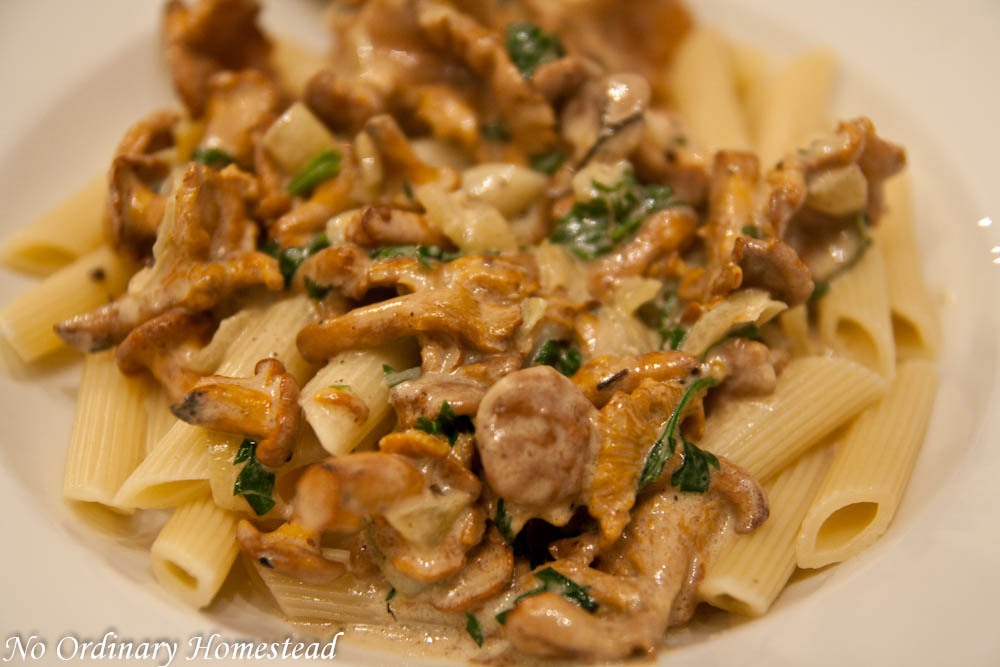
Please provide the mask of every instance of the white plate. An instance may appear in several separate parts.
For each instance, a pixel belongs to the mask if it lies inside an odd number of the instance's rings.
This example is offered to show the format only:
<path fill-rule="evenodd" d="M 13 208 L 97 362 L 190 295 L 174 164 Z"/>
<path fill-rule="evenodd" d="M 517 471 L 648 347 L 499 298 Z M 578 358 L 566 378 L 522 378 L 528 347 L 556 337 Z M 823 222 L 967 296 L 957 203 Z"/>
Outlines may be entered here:
<path fill-rule="evenodd" d="M 1000 195 L 996 187 L 998 59 L 992 47 L 1000 20 L 1000 6 L 989 0 L 951 2 L 946 13 L 938 3 L 856 0 L 819 4 L 774 0 L 752 9 L 734 0 L 703 2 L 698 11 L 733 35 L 783 54 L 820 43 L 837 49 L 843 61 L 837 112 L 871 115 L 883 135 L 907 145 L 927 277 L 943 301 L 946 343 L 941 386 L 927 442 L 906 498 L 888 535 L 861 557 L 794 584 L 767 617 L 751 622 L 724 622 L 674 633 L 660 661 L 673 665 L 996 664 L 1000 656 L 1000 635 L 993 626 L 993 605 L 1000 591 L 1000 524 L 992 514 L 1000 499 L 1000 418 L 996 368 L 1000 347 L 996 290 L 1000 285 Z M 99 639 L 109 629 L 136 640 L 162 636 L 181 643 L 182 659 L 189 636 L 218 631 L 231 638 L 243 636 L 258 622 L 225 603 L 206 614 L 189 611 L 158 589 L 148 572 L 148 557 L 115 525 L 87 525 L 60 502 L 59 489 L 78 369 L 53 366 L 32 377 L 4 377 L 0 383 L 0 506 L 4 515 L 4 547 L 0 569 L 0 660 L 11 654 L 3 645 L 11 635 L 37 635 L 49 645 L 42 664 L 56 664 L 56 642 L 65 635 Z M 115 0 L 89 3 L 11 0 L 0 4 L 0 90 L 5 91 L 0 128 L 0 235 L 9 234 L 102 170 L 124 127 L 150 109 L 173 103 L 154 35 L 161 3 Z M 317 2 L 270 2 L 265 24 L 318 41 Z M 0 278 L 0 303 L 5 303 L 31 282 L 5 272 Z M 364 659 L 360 652 L 341 652 L 339 662 Z"/>

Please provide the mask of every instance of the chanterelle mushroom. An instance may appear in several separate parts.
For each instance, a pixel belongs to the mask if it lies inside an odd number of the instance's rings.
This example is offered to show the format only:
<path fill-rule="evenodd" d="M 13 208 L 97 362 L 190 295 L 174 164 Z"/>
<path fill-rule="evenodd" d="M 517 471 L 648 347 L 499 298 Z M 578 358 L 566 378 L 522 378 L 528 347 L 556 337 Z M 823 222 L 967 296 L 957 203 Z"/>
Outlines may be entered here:
<path fill-rule="evenodd" d="M 191 313 L 181 308 L 175 308 L 149 320 L 131 331 L 116 349 L 116 361 L 124 374 L 140 373 L 145 367 L 151 372 L 167 391 L 172 400 L 177 401 L 201 378 L 201 373 L 188 367 L 185 361 L 186 354 L 190 349 L 203 347 L 212 328 L 212 318 L 204 313 Z"/>
<path fill-rule="evenodd" d="M 227 296 L 240 289 L 261 285 L 273 290 L 282 289 L 284 281 L 275 259 L 256 250 L 257 226 L 248 215 L 248 202 L 257 197 L 254 179 L 232 165 L 218 172 L 197 163 L 190 163 L 173 199 L 169 203 L 153 249 L 154 265 L 140 271 L 130 280 L 127 292 L 117 300 L 94 311 L 77 316 L 56 325 L 56 333 L 69 344 L 83 351 L 97 351 L 118 343 L 136 326 L 172 308 L 183 307 L 191 313 L 210 309 Z"/>
<path fill-rule="evenodd" d="M 285 462 L 291 452 L 301 419 L 301 411 L 298 401 L 299 392 L 295 381 L 279 360 L 268 358 L 259 361 L 254 368 L 254 375 L 249 378 L 234 378 L 212 375 L 201 378 L 179 402 L 171 406 L 171 411 L 181 420 L 215 430 L 262 439 L 256 447 L 256 457 L 265 466 L 276 467 Z"/>
<path fill-rule="evenodd" d="M 175 89 L 193 117 L 201 116 L 208 98 L 209 79 L 219 71 L 252 68 L 267 71 L 271 45 L 267 38 L 255 23 L 260 8 L 257 0 L 199 0 L 189 7 L 181 0 L 171 0 L 166 3 L 163 26 L 166 45 L 166 55 Z"/>
<path fill-rule="evenodd" d="M 383 344 L 413 334 L 431 334 L 445 337 L 485 353 L 506 352 L 513 346 L 513 334 L 523 318 L 518 302 L 538 289 L 538 283 L 524 265 L 502 256 L 468 255 L 449 262 L 426 267 L 414 258 L 396 258 L 370 263 L 363 256 L 340 247 L 321 251 L 312 260 L 319 265 L 328 257 L 337 257 L 330 279 L 320 283 L 342 285 L 362 292 L 373 286 L 399 284 L 418 291 L 368 306 L 364 306 L 304 328 L 297 338 L 300 351 L 306 359 L 316 361 L 324 360 L 341 351 Z M 356 267 L 355 277 L 347 281 L 339 269 L 350 266 Z"/>
<path fill-rule="evenodd" d="M 268 541 L 248 521 L 241 524 L 239 536 L 242 547 L 256 557 L 284 553 L 285 559 L 271 561 L 275 568 L 292 567 L 290 574 L 301 574 L 301 567 L 311 568 L 312 580 L 337 571 L 309 557 L 321 557 L 318 545 L 322 532 L 355 533 L 365 528 L 377 547 L 378 563 L 387 577 L 399 579 L 401 586 L 413 586 L 440 581 L 460 571 L 467 561 L 467 552 L 481 542 L 485 529 L 485 512 L 475 504 L 480 495 L 481 483 L 456 457 L 446 441 L 417 430 L 393 433 L 382 439 L 379 452 L 363 452 L 332 458 L 309 468 L 298 483 L 291 520 Z"/>
<path fill-rule="evenodd" d="M 147 116 L 131 127 L 119 143 L 108 176 L 109 186 L 107 212 L 108 235 L 114 245 L 126 245 L 139 254 L 146 254 L 155 239 L 158 228 L 163 216 L 166 198 L 160 191 L 160 186 L 170 173 L 170 161 L 155 153 L 173 145 L 172 129 L 181 117 L 173 111 L 158 111 Z"/>

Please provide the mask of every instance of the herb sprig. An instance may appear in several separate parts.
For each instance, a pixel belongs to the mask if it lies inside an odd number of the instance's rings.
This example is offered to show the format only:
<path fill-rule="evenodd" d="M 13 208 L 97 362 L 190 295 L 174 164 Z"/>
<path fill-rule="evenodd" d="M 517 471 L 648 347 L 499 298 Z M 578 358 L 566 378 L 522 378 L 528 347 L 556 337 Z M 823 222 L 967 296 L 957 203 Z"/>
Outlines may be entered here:
<path fill-rule="evenodd" d="M 339 174 L 341 156 L 339 151 L 331 149 L 319 153 L 291 180 L 286 189 L 289 194 L 295 196 L 308 196 L 317 185 Z"/>
<path fill-rule="evenodd" d="M 593 186 L 599 192 L 598 196 L 586 201 L 576 203 L 565 216 L 556 221 L 554 230 L 550 237 L 553 242 L 564 245 L 576 256 L 585 260 L 592 260 L 611 251 L 616 245 L 634 233 L 649 215 L 677 203 L 669 186 L 639 185 L 631 171 L 626 173 L 622 180 L 616 184 L 610 185 L 593 182 Z"/>
<path fill-rule="evenodd" d="M 275 474 L 264 467 L 254 455 L 258 442 L 244 438 L 233 461 L 234 465 L 246 462 L 238 475 L 234 485 L 233 495 L 242 495 L 258 516 L 265 514 L 276 504 L 272 496 L 275 479 Z"/>
<path fill-rule="evenodd" d="M 531 365 L 548 365 L 553 367 L 565 376 L 570 377 L 578 371 L 582 363 L 582 355 L 578 347 L 570 341 L 552 339 L 547 341 L 540 347 L 531 360 Z"/>
<path fill-rule="evenodd" d="M 224 167 L 236 161 L 234 157 L 222 149 L 216 148 L 198 148 L 191 155 L 192 160 L 210 167 Z"/>
<path fill-rule="evenodd" d="M 674 408 L 661 435 L 653 445 L 647 457 L 638 481 L 638 491 L 642 491 L 647 485 L 658 479 L 662 472 L 666 462 L 675 453 L 677 442 L 676 437 L 682 415 L 687 405 L 695 394 L 704 389 L 717 385 L 720 381 L 715 378 L 706 376 L 691 382 L 685 390 L 677 404 Z M 671 483 L 677 485 L 674 481 L 675 476 L 679 480 L 688 478 L 689 472 L 679 477 L 680 468 L 671 478 Z M 683 489 L 692 491 L 703 492 L 707 490 L 707 479 L 704 487 Z M 685 446 L 685 466 L 687 462 L 687 446 Z M 717 458 L 713 464 L 718 467 Z"/>
<path fill-rule="evenodd" d="M 524 78 L 530 79 L 539 65 L 553 61 L 565 55 L 566 51 L 558 36 L 544 31 L 536 25 L 526 22 L 518 22 L 508 25 L 506 33 L 506 48 L 511 60 L 521 73 Z"/>
<path fill-rule="evenodd" d="M 302 246 L 295 246 L 283 248 L 275 241 L 271 241 L 262 248 L 263 252 L 279 260 L 279 268 L 285 280 L 286 289 L 290 285 L 297 270 L 307 258 L 331 245 L 325 232 L 317 235 L 308 243 Z M 324 291 L 321 296 L 312 296 L 322 291 L 323 287 L 313 282 L 315 289 L 310 291 L 308 281 L 306 286 L 312 298 L 321 298 L 326 295 Z"/>
<path fill-rule="evenodd" d="M 511 524 L 511 518 L 506 509 L 506 505 L 503 498 L 498 498 L 494 522 L 498 529 L 501 535 L 508 544 L 513 544 L 515 540 L 516 536 L 513 532 Z"/>
<path fill-rule="evenodd" d="M 474 433 L 475 429 L 471 418 L 467 415 L 456 415 L 447 400 L 445 400 L 437 417 L 433 421 L 423 417 L 417 417 L 415 428 L 436 436 L 443 435 L 448 441 L 450 445 L 454 445 L 460 433 Z"/>
<path fill-rule="evenodd" d="M 477 619 L 474 615 L 469 612 L 466 612 L 466 628 L 467 632 L 476 644 L 481 647 L 484 640 L 483 634 Z"/>
<path fill-rule="evenodd" d="M 589 593 L 589 586 L 580 586 L 551 567 L 548 567 L 534 573 L 535 577 L 541 581 L 541 585 L 518 596 L 515 600 L 511 608 L 496 615 L 496 620 L 501 624 L 505 624 L 507 616 L 523 599 L 546 592 L 554 592 L 561 595 L 590 613 L 594 613 L 599 605 Z"/>
<path fill-rule="evenodd" d="M 435 245 L 426 246 L 420 245 L 399 245 L 397 246 L 385 246 L 372 251 L 370 257 L 377 260 L 399 257 L 414 257 L 426 268 L 430 268 L 430 260 L 447 263 L 461 256 L 459 251 L 447 251 Z"/>
<path fill-rule="evenodd" d="M 560 168 L 567 158 L 566 153 L 560 147 L 548 152 L 530 156 L 530 164 L 532 169 L 539 172 L 550 175 L 554 173 Z"/>

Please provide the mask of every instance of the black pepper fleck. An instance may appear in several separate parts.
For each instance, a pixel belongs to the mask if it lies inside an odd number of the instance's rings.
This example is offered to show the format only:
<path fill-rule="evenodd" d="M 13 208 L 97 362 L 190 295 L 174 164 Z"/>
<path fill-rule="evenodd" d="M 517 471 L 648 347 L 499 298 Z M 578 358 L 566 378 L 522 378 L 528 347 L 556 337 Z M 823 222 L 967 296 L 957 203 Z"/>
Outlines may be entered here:
<path fill-rule="evenodd" d="M 268 558 L 264 557 L 261 557 L 257 560 L 259 560 L 260 564 L 268 568 L 273 569 L 273 565 Z"/>
<path fill-rule="evenodd" d="M 97 267 L 91 271 L 89 275 L 90 279 L 96 282 L 102 282 L 107 278 L 106 273 L 103 267 Z"/>

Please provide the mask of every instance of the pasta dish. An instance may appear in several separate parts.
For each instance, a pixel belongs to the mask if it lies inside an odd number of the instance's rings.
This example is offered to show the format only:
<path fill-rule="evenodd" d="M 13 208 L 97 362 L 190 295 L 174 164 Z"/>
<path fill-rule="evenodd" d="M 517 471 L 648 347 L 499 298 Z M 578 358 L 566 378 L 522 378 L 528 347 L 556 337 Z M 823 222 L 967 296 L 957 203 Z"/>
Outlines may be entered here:
<path fill-rule="evenodd" d="M 124 131 L 106 174 L 5 243 L 0 260 L 44 279 L 0 312 L 0 327 L 9 346 L 28 364 L 68 346 L 86 353 L 63 481 L 65 498 L 125 512 L 161 512 L 165 521 L 150 549 L 151 572 L 164 587 L 195 608 L 211 605 L 227 577 L 242 577 L 272 597 L 285 618 L 356 628 L 444 633 L 476 661 L 514 664 L 529 657 L 613 661 L 657 652 L 670 628 L 687 623 L 702 603 L 745 616 L 764 615 L 795 572 L 841 562 L 870 546 L 888 529 L 919 453 L 937 387 L 938 315 L 923 283 L 910 215 L 903 148 L 880 136 L 870 118 L 828 119 L 835 60 L 819 50 L 782 64 L 697 22 L 679 0 L 337 0 L 328 7 L 331 51 L 317 55 L 263 30 L 256 0 L 168 0 L 162 15 L 163 50 L 179 107 L 154 111 Z"/>

